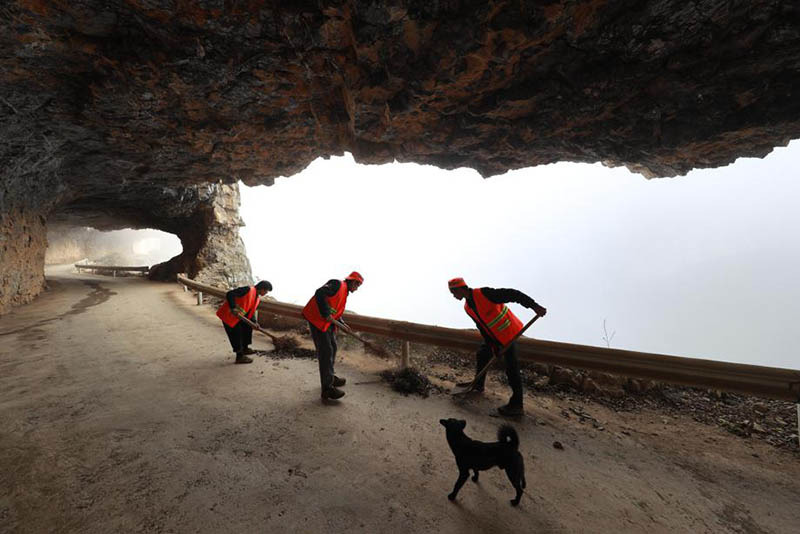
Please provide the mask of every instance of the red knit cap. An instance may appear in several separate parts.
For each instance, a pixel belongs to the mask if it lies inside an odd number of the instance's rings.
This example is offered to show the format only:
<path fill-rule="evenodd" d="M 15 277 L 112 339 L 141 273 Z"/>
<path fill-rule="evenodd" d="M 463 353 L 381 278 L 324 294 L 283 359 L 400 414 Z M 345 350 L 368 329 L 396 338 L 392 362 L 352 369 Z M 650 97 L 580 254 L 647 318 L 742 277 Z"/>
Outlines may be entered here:
<path fill-rule="evenodd" d="M 362 276 L 359 272 L 354 271 L 348 275 L 345 279 L 346 280 L 353 280 L 361 283 L 365 282 Z"/>
<path fill-rule="evenodd" d="M 468 287 L 466 283 L 463 278 L 459 277 L 452 279 L 448 281 L 448 288 L 450 289 L 454 289 L 460 287 Z"/>

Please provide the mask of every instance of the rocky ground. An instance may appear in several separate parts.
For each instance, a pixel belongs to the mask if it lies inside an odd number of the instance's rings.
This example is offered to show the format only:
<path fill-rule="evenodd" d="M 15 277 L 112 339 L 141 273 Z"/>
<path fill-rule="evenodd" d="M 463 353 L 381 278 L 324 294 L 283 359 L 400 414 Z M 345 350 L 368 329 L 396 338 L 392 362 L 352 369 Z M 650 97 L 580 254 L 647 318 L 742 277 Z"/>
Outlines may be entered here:
<path fill-rule="evenodd" d="M 569 401 L 600 405 L 617 412 L 643 413 L 648 411 L 662 413 L 668 416 L 686 416 L 697 422 L 718 427 L 742 438 L 762 440 L 776 447 L 792 452 L 800 458 L 796 404 L 790 402 L 717 391 L 649 382 L 642 388 L 642 382 L 600 373 L 589 373 L 546 365 L 522 363 L 522 373 L 524 385 L 531 394 Z M 446 392 L 458 381 L 464 380 L 474 368 L 475 361 L 472 353 L 441 348 L 415 346 L 414 366 L 423 374 L 433 380 L 433 387 Z M 577 416 L 581 422 L 590 422 L 597 429 L 597 421 L 578 408 L 573 407 L 561 414 L 567 418 Z M 495 365 L 492 376 L 498 385 L 508 384 L 501 365 Z M 400 352 L 399 341 L 375 338 L 374 341 L 389 347 L 395 354 Z M 585 377 L 599 375 L 605 380 L 604 387 L 598 388 L 595 381 L 588 382 Z"/>
<path fill-rule="evenodd" d="M 800 523 L 800 463 L 796 449 L 768 444 L 755 427 L 765 425 L 773 405 L 757 399 L 768 410 L 753 422 L 751 437 L 737 435 L 720 426 L 696 421 L 691 410 L 702 411 L 693 394 L 682 392 L 686 401 L 670 401 L 672 390 L 638 396 L 635 401 L 598 397 L 545 384 L 527 394 L 525 416 L 512 422 L 519 432 L 528 486 L 519 508 L 509 506 L 513 491 L 501 470 L 484 472 L 478 485 L 468 481 L 454 503 L 446 499 L 458 473 L 438 419 L 450 417 L 465 419 L 469 436 L 489 442 L 502 421 L 494 412 L 509 393 L 493 371 L 485 395 L 455 402 L 445 390 L 471 370 L 429 357 L 423 347 L 412 346 L 414 362 L 437 387 L 427 398 L 393 392 L 379 375 L 397 362 L 367 354 L 360 345 L 343 340 L 336 370 L 348 380 L 346 397 L 335 406 L 320 402 L 317 366 L 307 353 L 275 354 L 266 338 L 253 344 L 260 352 L 252 365 L 236 365 L 212 307 L 195 305 L 193 297 L 173 284 L 158 284 L 139 278 L 114 278 L 59 271 L 48 273 L 48 292 L 34 302 L 0 318 L 0 533 L 80 532 L 482 532 L 628 532 L 789 533 Z M 734 410 L 731 398 L 708 398 L 708 404 Z M 303 350 L 312 348 L 306 334 L 297 332 Z"/>

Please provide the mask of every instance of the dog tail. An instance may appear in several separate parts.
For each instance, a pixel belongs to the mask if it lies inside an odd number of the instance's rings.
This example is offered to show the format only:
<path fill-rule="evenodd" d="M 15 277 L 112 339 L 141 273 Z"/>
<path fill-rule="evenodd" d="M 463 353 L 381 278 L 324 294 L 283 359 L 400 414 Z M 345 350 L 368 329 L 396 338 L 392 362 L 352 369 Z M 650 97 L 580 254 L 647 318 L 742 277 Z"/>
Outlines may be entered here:
<path fill-rule="evenodd" d="M 505 443 L 510 444 L 513 449 L 517 450 L 519 446 L 519 438 L 517 433 L 513 427 L 509 425 L 502 425 L 498 430 L 498 441 Z"/>

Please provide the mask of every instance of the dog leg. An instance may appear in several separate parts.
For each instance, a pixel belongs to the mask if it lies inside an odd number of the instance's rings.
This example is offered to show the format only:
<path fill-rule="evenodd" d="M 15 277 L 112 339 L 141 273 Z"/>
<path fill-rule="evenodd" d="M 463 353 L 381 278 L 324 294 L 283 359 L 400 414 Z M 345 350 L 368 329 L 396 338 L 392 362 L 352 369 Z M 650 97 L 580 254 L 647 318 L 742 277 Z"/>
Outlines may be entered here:
<path fill-rule="evenodd" d="M 476 483 L 478 482 L 479 476 L 479 472 L 477 469 L 473 469 L 474 474 L 472 478 L 472 481 Z"/>
<path fill-rule="evenodd" d="M 516 506 L 519 504 L 521 497 L 523 493 L 523 488 L 522 481 L 524 474 L 517 472 L 513 472 L 511 469 L 507 468 L 505 469 L 508 479 L 512 484 L 516 491 L 516 497 L 510 501 L 512 506 Z"/>
<path fill-rule="evenodd" d="M 460 471 L 459 476 L 455 484 L 452 492 L 448 496 L 448 500 L 454 501 L 459 491 L 469 476 L 469 470 L 463 470 L 465 471 Z"/>

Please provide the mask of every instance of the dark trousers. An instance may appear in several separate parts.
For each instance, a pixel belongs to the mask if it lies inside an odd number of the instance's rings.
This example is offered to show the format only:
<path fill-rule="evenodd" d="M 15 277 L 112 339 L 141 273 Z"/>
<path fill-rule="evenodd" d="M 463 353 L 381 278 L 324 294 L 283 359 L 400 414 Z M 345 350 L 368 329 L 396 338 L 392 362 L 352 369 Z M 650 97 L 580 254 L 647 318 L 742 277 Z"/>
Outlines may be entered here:
<path fill-rule="evenodd" d="M 252 342 L 252 327 L 240 320 L 233 328 L 224 323 L 223 324 L 233 350 L 237 354 L 244 351 Z"/>
<path fill-rule="evenodd" d="M 337 349 L 337 345 L 334 331 L 336 327 L 332 326 L 324 333 L 309 322 L 309 327 L 316 350 L 318 358 L 321 387 L 324 391 L 333 386 L 335 357 Z"/>
<path fill-rule="evenodd" d="M 505 362 L 506 374 L 509 385 L 512 390 L 512 395 L 509 401 L 509 405 L 516 405 L 521 406 L 523 402 L 523 390 L 519 363 L 516 350 L 516 343 L 513 343 L 503 355 Z M 493 357 L 493 352 L 489 345 L 484 343 L 479 349 L 477 353 L 477 368 L 476 373 L 483 369 L 490 361 Z M 488 372 L 481 377 L 475 387 L 483 388 Z"/>

